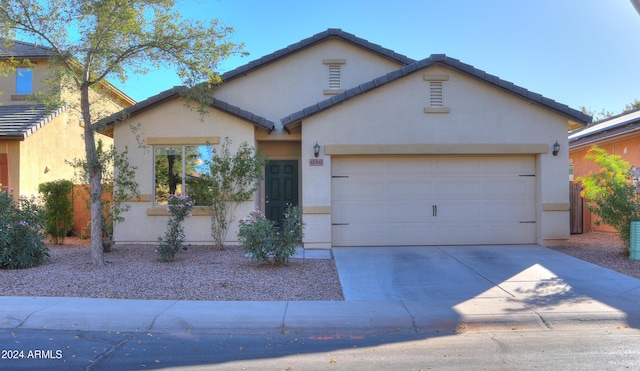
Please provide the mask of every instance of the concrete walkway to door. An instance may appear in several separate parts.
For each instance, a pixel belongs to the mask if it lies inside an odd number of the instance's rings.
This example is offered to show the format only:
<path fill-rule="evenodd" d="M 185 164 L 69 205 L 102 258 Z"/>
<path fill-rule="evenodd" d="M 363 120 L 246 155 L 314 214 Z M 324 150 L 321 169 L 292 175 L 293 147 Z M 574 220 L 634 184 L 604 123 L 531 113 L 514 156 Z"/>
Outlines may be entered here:
<path fill-rule="evenodd" d="M 402 302 L 418 327 L 436 322 L 438 318 L 445 322 L 488 324 L 529 323 L 551 327 L 561 324 L 596 322 L 610 322 L 637 327 L 640 322 L 640 280 L 583 261 L 541 246 L 533 245 L 512 245 L 508 246 L 435 246 L 413 247 L 335 247 L 333 253 L 346 301 L 389 302 Z"/>

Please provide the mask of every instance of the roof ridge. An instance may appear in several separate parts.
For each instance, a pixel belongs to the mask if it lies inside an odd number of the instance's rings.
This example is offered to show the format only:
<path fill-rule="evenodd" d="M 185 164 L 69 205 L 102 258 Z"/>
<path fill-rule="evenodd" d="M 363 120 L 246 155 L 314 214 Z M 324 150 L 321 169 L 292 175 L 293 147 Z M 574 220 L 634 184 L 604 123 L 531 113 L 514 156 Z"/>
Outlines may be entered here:
<path fill-rule="evenodd" d="M 424 68 L 437 63 L 442 64 L 483 81 L 533 102 L 540 104 L 574 119 L 585 123 L 591 121 L 591 116 L 585 114 L 537 93 L 532 92 L 511 82 L 502 79 L 454 58 L 449 57 L 445 54 L 432 54 L 428 57 L 404 66 L 372 80 L 359 85 L 346 91 L 295 112 L 281 119 L 283 125 L 285 129 L 307 117 L 329 108 L 336 104 L 369 91 Z"/>
<path fill-rule="evenodd" d="M 138 114 L 166 101 L 177 98 L 183 93 L 190 89 L 185 86 L 175 86 L 148 98 L 122 110 L 112 114 L 98 121 L 93 125 L 101 130 L 133 115 Z M 234 105 L 230 104 L 211 95 L 208 105 L 213 108 L 216 108 L 250 122 L 266 130 L 270 133 L 275 127 L 275 123 L 263 117 Z"/>
<path fill-rule="evenodd" d="M 319 42 L 331 38 L 339 38 L 345 41 L 397 62 L 405 65 L 410 64 L 415 62 L 415 60 L 390 49 L 386 48 L 350 33 L 346 32 L 339 28 L 328 28 L 328 29 L 318 33 L 270 53 L 249 62 L 232 70 L 228 71 L 221 75 L 223 81 L 230 80 L 250 71 L 261 67 L 276 60 L 287 56 Z"/>

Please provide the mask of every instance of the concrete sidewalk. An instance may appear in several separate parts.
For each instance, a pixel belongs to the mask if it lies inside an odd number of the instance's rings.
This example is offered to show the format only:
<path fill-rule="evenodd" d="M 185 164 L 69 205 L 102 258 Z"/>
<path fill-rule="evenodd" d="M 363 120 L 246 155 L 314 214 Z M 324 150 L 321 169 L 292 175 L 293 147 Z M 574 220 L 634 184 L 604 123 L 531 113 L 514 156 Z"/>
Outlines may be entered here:
<path fill-rule="evenodd" d="M 0 297 L 0 329 L 46 329 L 95 331 L 130 331 L 176 333 L 184 332 L 241 333 L 324 332 L 393 330 L 423 333 L 478 329 L 482 330 L 501 329 L 562 329 L 577 326 L 609 327 L 626 326 L 640 328 L 640 280 L 626 276 L 539 246 L 457 246 L 443 247 L 335 248 L 333 251 L 346 301 L 234 302 L 205 301 L 103 299 L 40 297 Z"/>

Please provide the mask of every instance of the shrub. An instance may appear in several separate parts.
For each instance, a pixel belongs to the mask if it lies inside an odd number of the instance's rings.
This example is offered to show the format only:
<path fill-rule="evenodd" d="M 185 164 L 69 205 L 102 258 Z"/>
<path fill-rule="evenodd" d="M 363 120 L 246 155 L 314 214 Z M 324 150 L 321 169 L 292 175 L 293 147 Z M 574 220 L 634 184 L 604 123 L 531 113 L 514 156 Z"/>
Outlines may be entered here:
<path fill-rule="evenodd" d="M 17 203 L 5 187 L 0 189 L 0 232 L 0 268 L 16 269 L 33 267 L 43 262 L 49 255 L 48 250 L 44 242 L 44 212 L 38 205 L 35 198 L 20 198 Z"/>
<path fill-rule="evenodd" d="M 278 227 L 275 222 L 267 219 L 263 213 L 258 210 L 251 212 L 248 218 L 241 219 L 238 237 L 244 251 L 250 254 L 254 259 L 265 262 L 271 260 L 276 264 L 287 264 L 289 257 L 295 254 L 295 248 L 303 236 L 304 224 L 301 217 L 301 208 L 288 206 L 281 221 L 282 227 Z"/>
<path fill-rule="evenodd" d="M 601 167 L 600 171 L 586 176 L 577 178 L 575 182 L 581 182 L 583 187 L 581 194 L 587 201 L 587 208 L 602 220 L 595 221 L 598 225 L 602 222 L 612 227 L 618 232 L 625 245 L 625 254 L 629 256 L 631 222 L 640 219 L 640 209 L 636 194 L 636 187 L 633 182 L 633 174 L 631 165 L 619 156 L 609 154 L 601 148 L 595 146 L 588 150 L 585 159 L 593 161 Z"/>
<path fill-rule="evenodd" d="M 74 221 L 73 206 L 71 198 L 71 194 L 73 186 L 72 182 L 68 180 L 58 180 L 39 184 L 38 190 L 44 200 L 45 210 L 46 232 L 51 238 L 53 244 L 63 244 L 65 236 L 72 230 Z"/>
<path fill-rule="evenodd" d="M 183 225 L 184 220 L 191 215 L 190 213 L 195 202 L 186 196 L 181 196 L 169 195 L 167 210 L 172 214 L 168 222 L 167 229 L 163 237 L 159 237 L 159 249 L 158 251 L 162 261 L 167 262 L 172 261 L 184 242 L 185 236 Z"/>
<path fill-rule="evenodd" d="M 262 177 L 266 160 L 261 154 L 245 142 L 240 145 L 238 151 L 233 155 L 230 150 L 231 142 L 230 138 L 226 138 L 220 150 L 209 164 L 210 173 L 201 175 L 202 184 L 198 189 L 199 198 L 208 204 L 212 214 L 211 231 L 217 249 L 222 251 L 224 242 L 236 209 L 239 204 L 249 200 L 257 188 L 258 182 Z"/>

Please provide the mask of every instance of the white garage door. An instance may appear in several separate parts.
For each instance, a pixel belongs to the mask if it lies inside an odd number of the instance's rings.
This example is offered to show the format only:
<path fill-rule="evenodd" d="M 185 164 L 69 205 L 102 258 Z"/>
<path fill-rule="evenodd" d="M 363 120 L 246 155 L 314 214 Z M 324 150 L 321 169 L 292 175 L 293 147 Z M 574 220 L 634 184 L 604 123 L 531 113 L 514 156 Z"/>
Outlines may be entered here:
<path fill-rule="evenodd" d="M 516 244 L 535 243 L 536 236 L 535 187 L 535 158 L 531 156 L 438 156 L 410 157 L 394 156 L 378 157 L 362 156 L 358 157 L 333 157 L 332 162 L 332 245 L 337 246 L 371 246 L 489 244 Z"/>

